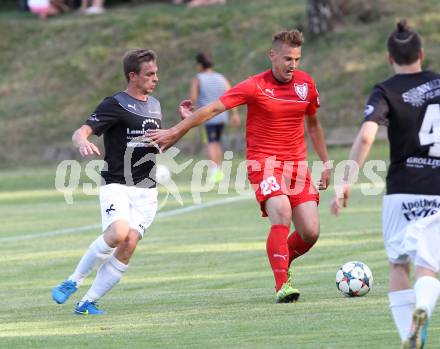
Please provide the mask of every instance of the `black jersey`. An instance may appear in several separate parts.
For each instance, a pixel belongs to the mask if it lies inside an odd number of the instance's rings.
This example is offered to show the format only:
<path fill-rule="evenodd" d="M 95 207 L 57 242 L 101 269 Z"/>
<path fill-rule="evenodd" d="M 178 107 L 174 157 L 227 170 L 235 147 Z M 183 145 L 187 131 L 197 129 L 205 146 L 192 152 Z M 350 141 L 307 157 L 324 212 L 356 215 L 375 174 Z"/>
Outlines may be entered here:
<path fill-rule="evenodd" d="M 104 135 L 105 157 L 106 167 L 102 170 L 101 174 L 106 184 L 115 183 L 130 185 L 139 185 L 150 188 L 156 185 L 153 171 L 158 151 L 157 147 L 147 144 L 142 138 L 148 129 L 160 129 L 162 116 L 160 102 L 150 95 L 146 101 L 137 100 L 124 92 L 119 92 L 113 96 L 105 98 L 87 120 L 85 124 L 91 127 L 96 136 Z"/>
<path fill-rule="evenodd" d="M 388 137 L 390 144 L 390 164 L 387 176 L 387 194 L 395 194 L 399 193 L 433 195 L 440 195 L 440 74 L 429 71 L 424 71 L 419 73 L 407 74 L 397 74 L 385 81 L 375 86 L 365 109 L 365 121 L 373 121 L 388 127 Z"/>

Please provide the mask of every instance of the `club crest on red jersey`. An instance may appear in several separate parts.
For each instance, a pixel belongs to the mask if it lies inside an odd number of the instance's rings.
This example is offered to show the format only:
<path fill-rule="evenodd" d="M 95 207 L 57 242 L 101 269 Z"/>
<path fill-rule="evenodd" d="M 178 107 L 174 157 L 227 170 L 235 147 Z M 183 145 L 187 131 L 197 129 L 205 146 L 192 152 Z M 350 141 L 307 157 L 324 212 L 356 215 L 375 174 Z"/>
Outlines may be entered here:
<path fill-rule="evenodd" d="M 307 83 L 300 84 L 294 83 L 294 88 L 296 93 L 301 100 L 306 100 L 308 92 L 308 87 Z"/>

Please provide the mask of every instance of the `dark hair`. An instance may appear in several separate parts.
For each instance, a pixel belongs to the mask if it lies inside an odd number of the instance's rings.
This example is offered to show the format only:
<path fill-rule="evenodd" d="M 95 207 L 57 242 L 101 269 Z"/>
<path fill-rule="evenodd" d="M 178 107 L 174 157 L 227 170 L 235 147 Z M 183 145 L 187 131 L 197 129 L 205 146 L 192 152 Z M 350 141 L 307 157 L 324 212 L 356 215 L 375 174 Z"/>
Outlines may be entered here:
<path fill-rule="evenodd" d="M 275 34 L 272 39 L 272 49 L 273 47 L 281 44 L 285 44 L 291 47 L 301 47 L 304 41 L 304 39 L 303 35 L 299 30 L 295 29 L 294 30 L 288 31 L 282 31 Z"/>
<path fill-rule="evenodd" d="M 157 54 L 153 50 L 141 49 L 136 49 L 127 52 L 123 58 L 123 65 L 125 77 L 129 82 L 129 73 L 132 72 L 139 74 L 141 67 L 142 63 L 147 62 L 151 62 L 151 61 L 155 62 L 157 59 Z"/>
<path fill-rule="evenodd" d="M 196 62 L 202 66 L 204 70 L 205 69 L 213 68 L 214 62 L 210 54 L 201 52 L 196 55 Z"/>
<path fill-rule="evenodd" d="M 397 23 L 396 28 L 389 36 L 387 41 L 387 45 L 388 51 L 391 56 L 395 62 L 399 65 L 408 65 L 414 63 L 419 58 L 419 54 L 421 50 L 421 39 L 418 33 L 411 28 L 410 28 L 405 19 L 402 19 Z"/>

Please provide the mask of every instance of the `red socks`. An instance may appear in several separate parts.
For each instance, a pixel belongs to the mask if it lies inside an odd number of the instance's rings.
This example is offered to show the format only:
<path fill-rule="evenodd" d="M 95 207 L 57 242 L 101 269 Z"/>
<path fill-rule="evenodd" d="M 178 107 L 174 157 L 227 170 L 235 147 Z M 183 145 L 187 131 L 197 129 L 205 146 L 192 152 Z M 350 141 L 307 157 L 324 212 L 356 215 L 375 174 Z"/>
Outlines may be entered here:
<path fill-rule="evenodd" d="M 282 225 L 273 225 L 267 238 L 266 249 L 268 257 L 275 279 L 276 289 L 277 292 L 287 280 L 287 271 L 292 261 L 296 258 L 306 253 L 315 243 L 306 243 L 295 230 L 289 237 L 289 227 Z"/>
<path fill-rule="evenodd" d="M 305 242 L 304 241 L 299 234 L 295 231 L 289 236 L 287 241 L 288 245 L 289 253 L 289 266 L 294 259 L 306 253 L 314 244 L 314 243 L 310 244 Z"/>
<path fill-rule="evenodd" d="M 275 287 L 277 292 L 281 287 L 287 280 L 287 272 L 289 264 L 289 249 L 287 240 L 289 232 L 289 227 L 282 225 L 273 225 L 267 238 L 266 249 L 270 264 L 273 271 L 276 286 Z"/>

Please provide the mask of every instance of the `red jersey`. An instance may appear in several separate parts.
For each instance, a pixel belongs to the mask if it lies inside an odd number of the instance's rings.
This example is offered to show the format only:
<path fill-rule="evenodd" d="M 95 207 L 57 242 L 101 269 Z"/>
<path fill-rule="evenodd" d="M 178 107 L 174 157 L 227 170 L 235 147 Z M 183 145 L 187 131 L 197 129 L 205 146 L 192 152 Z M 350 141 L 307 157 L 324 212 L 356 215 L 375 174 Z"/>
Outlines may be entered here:
<path fill-rule="evenodd" d="M 248 108 L 247 114 L 246 131 L 247 160 L 261 160 L 271 156 L 276 156 L 276 160 L 287 161 L 298 161 L 306 159 L 306 145 L 304 137 L 304 123 L 305 115 L 314 115 L 320 106 L 317 89 L 313 80 L 305 71 L 295 70 L 293 79 L 287 83 L 278 82 L 274 77 L 271 70 L 266 71 L 251 77 L 233 87 L 220 97 L 220 101 L 229 109 L 241 105 L 246 104 Z"/>

